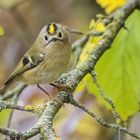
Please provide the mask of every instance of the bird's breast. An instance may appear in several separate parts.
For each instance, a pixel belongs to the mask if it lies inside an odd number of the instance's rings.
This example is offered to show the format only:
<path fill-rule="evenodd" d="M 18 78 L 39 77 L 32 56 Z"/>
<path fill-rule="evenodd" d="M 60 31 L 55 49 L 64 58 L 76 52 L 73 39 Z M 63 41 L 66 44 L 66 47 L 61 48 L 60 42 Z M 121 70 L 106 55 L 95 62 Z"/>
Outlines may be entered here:
<path fill-rule="evenodd" d="M 71 51 L 70 46 L 66 46 L 62 47 L 61 45 L 61 48 L 58 48 L 52 52 L 51 52 L 46 53 L 46 55 L 44 61 L 38 66 L 24 73 L 23 78 L 25 82 L 25 83 L 30 84 L 36 84 L 38 83 L 43 84 L 52 82 L 58 78 L 61 74 L 67 71 L 68 63 L 69 65 Z"/>

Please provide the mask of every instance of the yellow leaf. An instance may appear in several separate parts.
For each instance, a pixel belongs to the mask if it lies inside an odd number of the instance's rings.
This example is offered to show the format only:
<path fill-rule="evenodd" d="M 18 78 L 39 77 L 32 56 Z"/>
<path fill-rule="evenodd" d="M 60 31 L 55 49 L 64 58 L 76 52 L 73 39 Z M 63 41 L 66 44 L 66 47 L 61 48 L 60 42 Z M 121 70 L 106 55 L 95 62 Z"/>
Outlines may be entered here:
<path fill-rule="evenodd" d="M 79 61 L 77 65 L 77 67 L 86 60 L 88 56 L 93 50 L 97 44 L 98 42 L 101 38 L 100 36 L 97 37 L 91 36 L 85 46 L 80 56 Z M 78 85 L 75 91 L 75 92 L 79 92 L 83 90 L 85 86 L 86 86 L 89 91 L 92 92 L 92 90 L 93 82 L 91 77 L 90 74 L 87 74 L 83 79 Z M 90 31 L 94 31 L 101 32 L 105 30 L 105 27 L 103 23 L 97 21 L 96 23 L 94 19 L 92 19 L 90 23 L 90 27 L 89 25 Z"/>
<path fill-rule="evenodd" d="M 4 34 L 4 30 L 2 26 L 0 26 L 0 36 L 3 36 Z"/>
<path fill-rule="evenodd" d="M 107 14 L 111 13 L 111 12 L 125 4 L 127 0 L 96 0 L 96 1 L 101 7 L 105 9 L 105 11 Z"/>
<path fill-rule="evenodd" d="M 80 64 L 86 59 L 93 49 L 97 44 L 101 37 L 100 36 L 96 37 L 92 37 L 94 36 L 90 37 L 83 50 L 83 51 L 80 56 L 79 61 L 77 66 L 79 66 L 79 64 Z M 92 32 L 92 30 L 98 32 L 103 32 L 105 29 L 105 27 L 103 23 L 102 22 L 98 22 L 98 20 L 96 23 L 94 19 L 92 19 L 90 23 L 90 26 L 89 27 Z"/>

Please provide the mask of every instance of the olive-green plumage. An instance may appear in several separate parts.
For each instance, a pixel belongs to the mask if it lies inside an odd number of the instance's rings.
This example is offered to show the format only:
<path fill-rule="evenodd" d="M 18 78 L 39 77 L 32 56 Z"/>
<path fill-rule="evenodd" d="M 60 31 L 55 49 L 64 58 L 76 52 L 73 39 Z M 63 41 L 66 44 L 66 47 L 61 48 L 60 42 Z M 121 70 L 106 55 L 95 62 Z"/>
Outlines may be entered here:
<path fill-rule="evenodd" d="M 42 29 L 37 38 L 33 44 L 20 61 L 17 66 L 4 85 L 0 92 L 0 93 L 4 93 L 10 85 L 14 82 L 18 81 L 22 82 L 26 84 L 33 84 L 31 85 L 37 84 L 41 84 L 53 82 L 55 80 L 63 73 L 66 71 L 70 60 L 71 50 L 71 45 L 69 39 L 69 31 L 66 27 L 56 23 L 52 23 L 48 25 L 47 25 Z"/>

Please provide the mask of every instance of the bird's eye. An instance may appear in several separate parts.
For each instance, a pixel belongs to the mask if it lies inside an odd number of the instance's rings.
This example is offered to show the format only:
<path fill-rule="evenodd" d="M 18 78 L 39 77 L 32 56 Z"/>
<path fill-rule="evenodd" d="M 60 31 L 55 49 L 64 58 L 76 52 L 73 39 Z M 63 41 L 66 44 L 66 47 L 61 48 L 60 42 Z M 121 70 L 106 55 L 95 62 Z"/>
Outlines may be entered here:
<path fill-rule="evenodd" d="M 48 38 L 45 34 L 45 39 L 47 42 Z"/>
<path fill-rule="evenodd" d="M 62 33 L 60 31 L 58 34 L 59 39 L 60 38 L 62 38 Z"/>

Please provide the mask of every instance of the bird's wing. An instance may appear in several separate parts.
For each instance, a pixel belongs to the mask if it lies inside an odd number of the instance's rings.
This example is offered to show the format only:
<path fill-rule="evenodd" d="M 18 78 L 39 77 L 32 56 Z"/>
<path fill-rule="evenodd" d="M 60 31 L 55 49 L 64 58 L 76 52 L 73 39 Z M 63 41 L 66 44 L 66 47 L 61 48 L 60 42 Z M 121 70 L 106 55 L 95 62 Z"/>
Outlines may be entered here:
<path fill-rule="evenodd" d="M 29 55 L 25 55 L 21 60 L 14 71 L 10 76 L 5 83 L 5 85 L 9 84 L 14 78 L 23 73 L 26 71 L 27 71 L 34 68 L 40 64 L 44 59 L 45 55 L 40 53 L 36 54 L 37 55 L 34 54 L 33 56 Z"/>

